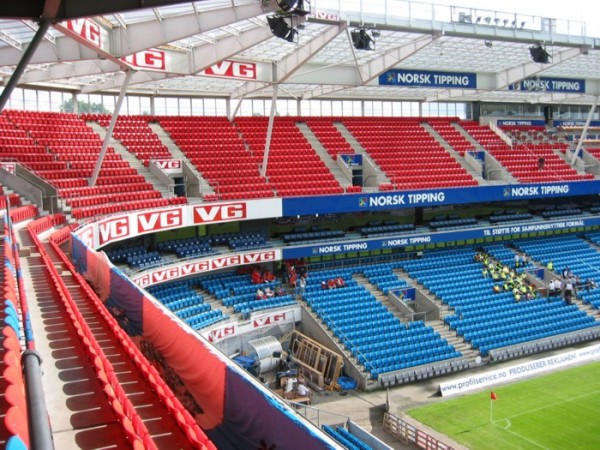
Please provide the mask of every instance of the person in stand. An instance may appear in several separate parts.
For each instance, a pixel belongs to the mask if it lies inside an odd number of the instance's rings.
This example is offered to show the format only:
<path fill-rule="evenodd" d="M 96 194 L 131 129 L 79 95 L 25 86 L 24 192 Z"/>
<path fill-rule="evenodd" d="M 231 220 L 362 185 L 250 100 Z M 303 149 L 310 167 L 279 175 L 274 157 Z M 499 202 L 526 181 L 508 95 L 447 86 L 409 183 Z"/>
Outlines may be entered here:
<path fill-rule="evenodd" d="M 259 288 L 256 293 L 255 298 L 258 300 L 267 298 L 264 292 Z"/>
<path fill-rule="evenodd" d="M 309 399 L 308 401 L 310 402 L 310 392 L 306 385 L 303 383 L 299 383 L 296 390 L 298 397 L 305 397 Z"/>
<path fill-rule="evenodd" d="M 562 293 L 563 285 L 562 281 L 558 278 L 556 279 L 555 280 L 555 295 L 561 295 Z"/>
<path fill-rule="evenodd" d="M 266 287 L 265 290 L 265 297 L 267 298 L 271 298 L 275 296 L 275 294 L 271 288 L 270 287 Z"/>
<path fill-rule="evenodd" d="M 335 281 L 336 281 L 336 286 L 337 288 L 341 288 L 345 286 L 345 282 L 343 278 L 344 277 L 338 276 L 340 277 L 337 277 Z"/>
<path fill-rule="evenodd" d="M 572 304 L 573 290 L 573 286 L 570 281 L 567 281 L 565 287 L 564 294 L 564 298 L 567 304 Z"/>
<path fill-rule="evenodd" d="M 258 269 L 254 269 L 251 275 L 251 279 L 253 284 L 259 284 L 262 282 L 262 278 L 259 270 Z"/>
<path fill-rule="evenodd" d="M 549 284 L 548 287 L 548 296 L 552 296 L 556 295 L 556 284 L 554 279 L 552 279 Z"/>
<path fill-rule="evenodd" d="M 306 285 L 306 281 L 304 276 L 300 276 L 299 280 L 298 281 L 298 296 L 299 294 L 302 298 L 304 296 L 305 292 Z"/>

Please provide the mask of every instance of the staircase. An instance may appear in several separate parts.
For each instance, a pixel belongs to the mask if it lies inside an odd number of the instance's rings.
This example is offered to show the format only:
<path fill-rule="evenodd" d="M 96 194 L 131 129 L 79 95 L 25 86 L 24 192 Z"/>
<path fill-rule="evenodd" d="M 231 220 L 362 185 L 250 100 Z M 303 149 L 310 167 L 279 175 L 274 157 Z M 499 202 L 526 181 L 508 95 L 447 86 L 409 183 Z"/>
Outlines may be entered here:
<path fill-rule="evenodd" d="M 354 279 L 367 290 L 397 318 L 398 318 L 401 322 L 405 320 L 400 311 L 396 307 L 393 302 L 389 300 L 388 296 L 374 286 L 364 275 L 360 274 L 355 274 L 351 277 Z"/>
<path fill-rule="evenodd" d="M 235 313 L 233 306 L 224 306 L 221 301 L 222 300 L 217 299 L 215 295 L 208 292 L 208 291 L 199 288 L 195 288 L 196 292 L 201 295 L 203 299 L 206 304 L 210 305 L 211 310 L 221 310 L 223 314 L 223 317 L 228 316 L 228 318 L 217 322 L 208 327 L 218 327 L 229 321 L 234 318 L 237 320 L 241 320 L 241 313 Z"/>
<path fill-rule="evenodd" d="M 487 183 L 490 184 L 515 184 L 519 182 L 490 152 L 486 151 L 485 156 L 486 171 L 488 175 Z M 482 145 L 457 123 L 450 124 L 467 140 L 476 148 L 483 149 Z M 494 173 L 494 175 L 490 174 Z"/>
<path fill-rule="evenodd" d="M 367 152 L 362 146 L 343 124 L 339 122 L 332 124 L 337 128 L 340 133 L 347 141 L 356 153 L 362 155 L 363 161 L 367 161 L 373 168 L 375 168 L 378 174 L 377 177 L 377 185 L 386 184 L 391 184 L 391 181 L 384 172 L 379 166 L 370 156 Z M 367 192 L 369 188 L 363 188 L 364 191 Z M 374 191 L 378 189 L 373 189 Z"/>
<path fill-rule="evenodd" d="M 337 182 L 345 189 L 352 185 L 351 181 L 347 178 L 338 166 L 336 161 L 332 159 L 330 155 L 319 140 L 314 134 L 308 125 L 304 122 L 297 122 L 296 125 L 306 139 L 311 145 L 315 151 L 315 152 L 320 158 L 333 175 Z"/>
<path fill-rule="evenodd" d="M 425 122 L 420 125 L 427 130 L 436 140 L 473 178 L 481 185 L 487 184 L 486 180 L 481 176 L 481 174 L 474 170 L 469 164 L 465 164 L 464 158 L 428 123 Z"/>
<path fill-rule="evenodd" d="M 115 153 L 119 154 L 123 160 L 128 162 L 129 165 L 135 169 L 139 174 L 143 176 L 146 181 L 152 185 L 155 190 L 160 192 L 163 198 L 169 198 L 174 197 L 174 193 L 168 187 L 163 184 L 151 173 L 149 169 L 144 166 L 140 160 L 131 153 L 117 140 L 113 136 L 109 141 L 109 145 L 114 149 Z M 87 125 L 95 131 L 104 142 L 107 132 L 107 130 L 96 122 L 87 122 Z"/>
<path fill-rule="evenodd" d="M 477 356 L 479 356 L 479 352 L 476 350 L 462 338 L 457 336 L 452 330 L 440 320 L 438 321 L 428 323 L 428 325 L 432 327 L 444 339 L 458 351 L 468 360 L 470 364 L 473 364 Z"/>
<path fill-rule="evenodd" d="M 34 243 L 26 228 L 21 228 L 18 232 L 22 250 L 21 265 L 24 277 L 28 280 L 27 295 L 37 350 L 48 359 L 44 367 L 45 396 L 49 411 L 53 411 L 52 416 L 53 437 L 56 448 L 76 448 L 82 445 L 97 448 L 106 446 L 129 447 L 126 428 L 121 423 L 116 414 L 117 409 L 109 401 L 109 391 L 105 387 L 110 382 L 100 380 L 97 372 L 98 362 L 89 358 L 90 346 L 97 345 L 97 356 L 105 368 L 109 365 L 135 411 L 142 418 L 138 428 L 144 427 L 157 448 L 188 448 L 190 443 L 186 435 L 176 424 L 175 419 L 153 390 L 148 381 L 126 351 L 124 345 L 117 337 L 95 304 L 87 297 L 86 292 L 73 275 L 56 250 L 49 244 L 46 233 L 40 235 L 39 247 Z M 66 291 L 59 291 L 41 255 L 42 249 L 56 269 Z M 73 317 L 85 320 L 85 327 L 75 323 Z"/>
<path fill-rule="evenodd" d="M 476 148 L 478 149 L 482 148 L 482 145 L 475 139 L 464 129 L 457 123 L 453 122 L 450 124 L 468 141 Z"/>
<path fill-rule="evenodd" d="M 162 143 L 168 150 L 174 159 L 179 159 L 188 162 L 186 155 L 181 150 L 162 127 L 159 123 L 155 123 L 149 122 L 148 125 L 150 128 L 157 136 Z M 214 190 L 193 165 L 188 163 L 187 165 L 195 176 L 200 181 L 199 192 L 205 194 L 214 194 Z"/>
<path fill-rule="evenodd" d="M 464 339 L 459 337 L 443 322 L 443 318 L 454 311 L 447 305 L 442 303 L 436 299 L 431 298 L 430 294 L 427 294 L 430 299 L 434 301 L 439 308 L 439 320 L 429 321 L 426 324 L 439 333 L 441 337 L 454 347 L 458 351 L 471 363 L 473 363 L 476 357 L 479 356 L 479 352 L 471 347 Z M 407 274 L 400 269 L 397 269 L 393 272 L 401 279 L 409 280 L 410 279 Z M 420 290 L 424 293 L 430 291 L 420 284 Z"/>

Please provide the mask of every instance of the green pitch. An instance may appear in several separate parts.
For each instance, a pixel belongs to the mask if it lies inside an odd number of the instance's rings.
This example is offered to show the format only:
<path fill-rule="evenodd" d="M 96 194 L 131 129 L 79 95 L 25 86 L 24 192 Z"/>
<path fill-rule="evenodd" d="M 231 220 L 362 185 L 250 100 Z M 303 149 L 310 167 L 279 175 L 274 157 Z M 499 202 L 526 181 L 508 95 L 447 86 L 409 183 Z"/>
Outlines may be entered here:
<path fill-rule="evenodd" d="M 586 449 L 600 449 L 600 361 L 510 385 L 493 388 L 498 400 L 490 400 L 492 388 L 479 393 L 441 401 L 437 403 L 407 411 L 408 415 L 451 438 L 457 442 L 473 450 L 488 449 L 557 449 L 564 450 Z M 490 421 L 490 403 L 492 407 Z"/>

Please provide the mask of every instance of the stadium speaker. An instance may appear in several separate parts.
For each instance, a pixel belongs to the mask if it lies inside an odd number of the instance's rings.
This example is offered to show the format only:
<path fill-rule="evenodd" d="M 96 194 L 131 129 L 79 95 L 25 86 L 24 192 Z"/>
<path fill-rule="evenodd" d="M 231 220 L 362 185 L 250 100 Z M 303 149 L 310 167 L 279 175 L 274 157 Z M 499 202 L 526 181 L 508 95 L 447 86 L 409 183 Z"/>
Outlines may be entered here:
<path fill-rule="evenodd" d="M 274 36 L 287 40 L 289 42 L 293 42 L 297 33 L 295 29 L 291 28 L 283 17 L 279 16 L 268 16 L 267 19 L 270 28 Z"/>
<path fill-rule="evenodd" d="M 375 42 L 369 34 L 365 28 L 356 29 L 351 32 L 351 37 L 354 47 L 359 50 L 374 50 L 375 46 Z"/>
<path fill-rule="evenodd" d="M 552 58 L 541 44 L 536 45 L 538 46 L 533 46 L 529 48 L 530 53 L 531 57 L 534 62 L 539 63 L 545 64 L 549 63 L 549 58 Z"/>

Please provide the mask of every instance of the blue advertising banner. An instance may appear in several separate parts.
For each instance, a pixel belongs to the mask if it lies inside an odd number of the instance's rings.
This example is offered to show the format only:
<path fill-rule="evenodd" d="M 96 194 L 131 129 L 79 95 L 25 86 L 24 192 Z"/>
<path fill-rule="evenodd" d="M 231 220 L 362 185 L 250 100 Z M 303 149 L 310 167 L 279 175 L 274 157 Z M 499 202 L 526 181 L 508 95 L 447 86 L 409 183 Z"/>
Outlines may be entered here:
<path fill-rule="evenodd" d="M 501 127 L 504 126 L 526 126 L 530 127 L 537 126 L 545 126 L 545 120 L 541 119 L 497 119 L 497 125 Z"/>
<path fill-rule="evenodd" d="M 556 78 L 552 77 L 536 77 L 534 78 L 528 78 L 513 84 L 508 87 L 509 90 L 534 91 L 558 92 L 585 93 L 585 79 L 579 79 Z"/>
<path fill-rule="evenodd" d="M 379 76 L 379 85 L 412 86 L 430 87 L 451 88 L 460 88 L 477 89 L 476 73 L 445 72 L 399 69 L 392 69 L 385 72 Z"/>
<path fill-rule="evenodd" d="M 407 191 L 383 192 L 371 194 L 348 194 L 335 196 L 283 198 L 283 216 L 296 216 L 335 213 L 364 212 L 380 210 L 391 210 L 407 208 L 440 206 L 501 201 L 562 197 L 600 194 L 600 181 L 590 181 L 568 182 L 560 183 L 504 185 Z"/>
<path fill-rule="evenodd" d="M 538 232 L 600 225 L 600 216 L 584 219 L 571 219 L 556 221 L 541 221 L 519 224 L 502 225 L 491 227 L 474 228 L 465 230 L 399 235 L 395 237 L 389 237 L 339 243 L 330 243 L 300 247 L 282 248 L 282 259 L 288 259 L 330 255 L 353 252 L 401 248 L 409 246 L 440 243 L 463 240 L 470 240 L 525 233 Z"/>
<path fill-rule="evenodd" d="M 587 120 L 553 120 L 553 127 L 584 127 Z M 600 127 L 600 120 L 591 120 L 589 126 L 590 127 Z"/>
<path fill-rule="evenodd" d="M 362 164 L 362 155 L 360 154 L 343 154 L 345 155 L 340 155 L 340 156 L 347 166 L 361 166 Z"/>

